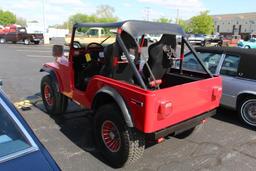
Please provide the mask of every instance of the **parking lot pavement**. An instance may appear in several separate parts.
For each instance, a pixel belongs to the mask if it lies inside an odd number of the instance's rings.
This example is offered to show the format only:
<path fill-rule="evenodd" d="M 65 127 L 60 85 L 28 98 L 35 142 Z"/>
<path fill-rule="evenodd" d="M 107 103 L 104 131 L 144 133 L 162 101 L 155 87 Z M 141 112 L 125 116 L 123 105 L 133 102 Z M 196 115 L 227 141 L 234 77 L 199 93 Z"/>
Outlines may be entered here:
<path fill-rule="evenodd" d="M 71 104 L 67 113 L 61 116 L 51 117 L 45 113 L 39 93 L 40 80 L 43 75 L 39 70 L 43 63 L 52 61 L 50 45 L 26 46 L 19 44 L 5 44 L 0 46 L 0 78 L 4 83 L 3 88 L 14 103 L 28 98 L 34 105 L 30 111 L 20 111 L 36 134 L 52 155 L 62 170 L 66 171 L 103 170 L 113 170 L 102 159 L 95 148 L 91 133 L 92 131 L 90 114 L 83 109 L 81 109 L 75 105 Z M 158 170 L 237 170 L 255 170 L 256 166 L 256 136 L 255 131 L 242 126 L 236 117 L 235 112 L 221 109 L 215 117 L 208 120 L 207 124 L 194 135 L 186 139 L 181 140 L 172 137 L 159 144 L 147 147 L 143 158 L 136 163 L 121 170 L 145 170 L 149 171 Z"/>

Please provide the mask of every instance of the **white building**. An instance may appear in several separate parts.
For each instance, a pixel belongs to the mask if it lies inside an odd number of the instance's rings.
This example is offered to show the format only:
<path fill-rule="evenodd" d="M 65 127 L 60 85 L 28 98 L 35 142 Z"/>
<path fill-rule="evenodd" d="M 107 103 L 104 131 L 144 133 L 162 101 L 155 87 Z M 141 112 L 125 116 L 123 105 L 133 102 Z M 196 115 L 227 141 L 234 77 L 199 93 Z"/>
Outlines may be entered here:
<path fill-rule="evenodd" d="M 215 25 L 215 31 L 224 35 L 228 35 L 232 34 L 235 35 L 239 34 L 242 35 L 242 36 L 251 34 L 251 33 L 256 31 L 256 12 L 251 12 L 253 13 L 244 13 L 232 14 L 216 15 L 212 15 Z"/>

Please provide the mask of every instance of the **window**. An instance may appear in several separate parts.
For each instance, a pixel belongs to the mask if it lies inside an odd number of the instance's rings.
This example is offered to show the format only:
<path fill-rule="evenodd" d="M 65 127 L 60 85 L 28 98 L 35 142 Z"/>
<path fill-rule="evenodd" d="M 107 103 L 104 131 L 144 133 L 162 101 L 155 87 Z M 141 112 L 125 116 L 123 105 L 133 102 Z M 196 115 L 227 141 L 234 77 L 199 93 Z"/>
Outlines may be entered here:
<path fill-rule="evenodd" d="M 196 58 L 192 52 L 190 52 L 186 54 L 184 58 L 183 65 L 183 69 L 188 70 L 195 71 L 204 72 L 204 70 L 202 66 L 201 66 Z M 177 69 L 179 66 L 179 62 L 180 64 L 179 60 L 176 65 Z"/>
<path fill-rule="evenodd" d="M 23 28 L 22 28 L 18 30 L 20 33 L 25 33 L 27 31 Z"/>
<path fill-rule="evenodd" d="M 90 29 L 87 33 L 88 36 L 98 36 L 99 34 L 98 35 L 98 30 L 96 29 Z"/>
<path fill-rule="evenodd" d="M 35 144 L 32 140 L 31 138 L 11 111 L 4 102 L 0 98 L 0 162 L 4 161 L 9 159 L 23 154 L 28 152 L 29 151 L 34 151 L 35 148 L 37 148 Z"/>
<path fill-rule="evenodd" d="M 217 73 L 216 72 L 217 67 L 221 58 L 222 54 L 212 53 L 208 53 L 202 52 L 204 53 L 199 53 L 199 55 L 200 59 L 201 59 L 208 70 L 213 74 Z M 192 53 L 189 53 L 185 55 L 183 67 L 184 67 L 184 69 L 199 71 L 204 71 L 203 67 L 202 67 Z"/>
<path fill-rule="evenodd" d="M 240 57 L 231 55 L 226 55 L 226 56 L 223 63 L 220 73 L 220 74 L 230 76 L 236 76 L 237 74 L 237 72 L 240 60 Z"/>

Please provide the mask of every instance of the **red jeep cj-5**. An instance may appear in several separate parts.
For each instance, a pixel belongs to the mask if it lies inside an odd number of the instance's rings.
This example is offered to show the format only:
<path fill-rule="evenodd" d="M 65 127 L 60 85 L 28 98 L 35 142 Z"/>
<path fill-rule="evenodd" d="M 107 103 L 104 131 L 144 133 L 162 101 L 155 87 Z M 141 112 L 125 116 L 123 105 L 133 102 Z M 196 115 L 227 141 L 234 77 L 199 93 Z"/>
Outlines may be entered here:
<path fill-rule="evenodd" d="M 169 135 L 188 135 L 192 133 L 195 127 L 207 118 L 215 114 L 215 110 L 219 105 L 222 92 L 222 85 L 220 76 L 213 76 L 203 64 L 198 55 L 185 38 L 185 34 L 181 27 L 175 24 L 168 24 L 140 21 L 126 21 L 115 23 L 74 24 L 70 45 L 69 56 L 63 55 L 63 47 L 59 45 L 54 45 L 53 50 L 54 62 L 44 64 L 41 70 L 50 73 L 41 80 L 41 91 L 44 104 L 48 113 L 55 115 L 64 113 L 67 107 L 68 99 L 72 100 L 81 106 L 92 110 L 94 114 L 94 129 L 96 142 L 102 154 L 113 167 L 121 167 L 125 164 L 133 162 L 142 156 L 145 146 L 145 140 L 159 140 Z M 192 52 L 195 58 L 201 65 L 204 71 L 185 70 L 182 66 L 185 52 Z M 88 28 L 104 28 L 105 35 L 97 36 L 100 34 L 87 35 Z M 159 35 L 160 39 L 158 42 L 150 42 L 149 35 Z M 181 42 L 177 43 L 176 38 L 178 34 L 182 37 Z"/>

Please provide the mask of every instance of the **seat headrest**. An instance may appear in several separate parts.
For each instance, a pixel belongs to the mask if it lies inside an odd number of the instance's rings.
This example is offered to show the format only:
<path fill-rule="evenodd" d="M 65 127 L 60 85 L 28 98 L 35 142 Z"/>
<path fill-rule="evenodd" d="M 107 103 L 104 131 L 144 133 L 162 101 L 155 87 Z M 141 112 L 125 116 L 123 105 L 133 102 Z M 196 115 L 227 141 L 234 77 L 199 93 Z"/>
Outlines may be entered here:
<path fill-rule="evenodd" d="M 104 48 L 104 55 L 105 57 L 112 54 L 113 50 L 113 46 L 115 45 L 111 44 L 105 47 Z"/>
<path fill-rule="evenodd" d="M 176 47 L 176 35 L 164 34 L 161 38 L 159 42 L 166 45 L 169 45 L 174 48 Z"/>

